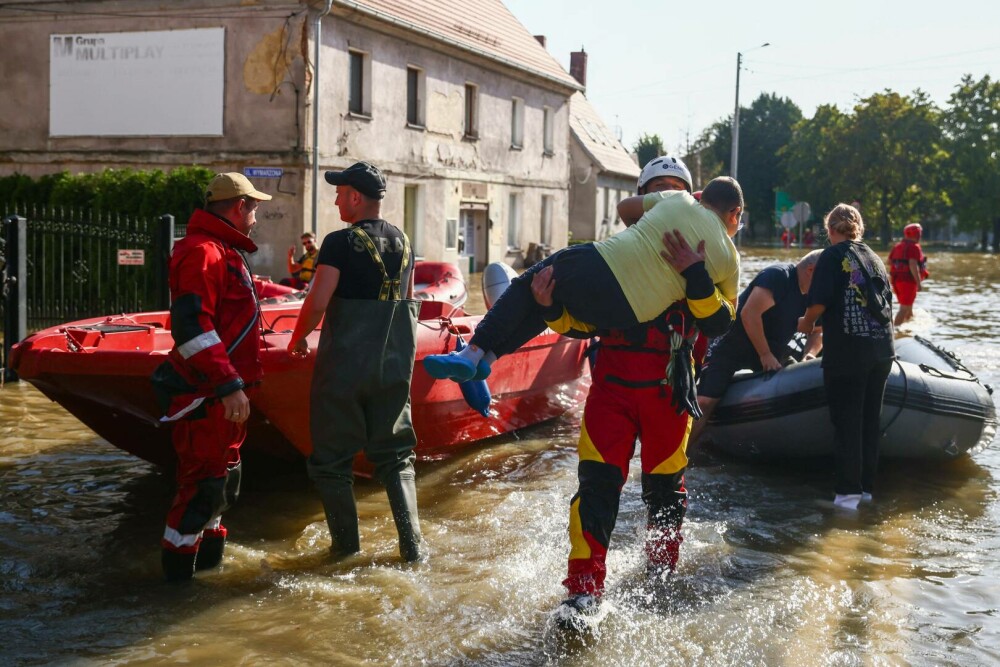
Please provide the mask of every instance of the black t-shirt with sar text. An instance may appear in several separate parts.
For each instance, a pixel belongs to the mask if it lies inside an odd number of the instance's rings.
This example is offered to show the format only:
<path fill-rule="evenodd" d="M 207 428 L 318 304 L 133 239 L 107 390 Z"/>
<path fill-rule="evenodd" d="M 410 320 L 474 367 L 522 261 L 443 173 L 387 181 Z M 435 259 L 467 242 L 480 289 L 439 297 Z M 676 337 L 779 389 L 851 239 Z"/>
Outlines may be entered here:
<path fill-rule="evenodd" d="M 348 228 L 330 233 L 323 240 L 317 263 L 332 266 L 340 270 L 340 277 L 334 295 L 346 299 L 378 299 L 383 282 L 383 276 L 379 267 L 373 260 L 367 247 Z M 373 241 L 381 257 L 389 278 L 394 278 L 399 272 L 403 256 L 404 236 L 402 231 L 385 220 L 377 219 L 360 221 L 352 225 L 364 230 Z M 411 248 L 409 262 L 400 279 L 400 297 L 405 298 L 414 262 L 413 253 Z"/>

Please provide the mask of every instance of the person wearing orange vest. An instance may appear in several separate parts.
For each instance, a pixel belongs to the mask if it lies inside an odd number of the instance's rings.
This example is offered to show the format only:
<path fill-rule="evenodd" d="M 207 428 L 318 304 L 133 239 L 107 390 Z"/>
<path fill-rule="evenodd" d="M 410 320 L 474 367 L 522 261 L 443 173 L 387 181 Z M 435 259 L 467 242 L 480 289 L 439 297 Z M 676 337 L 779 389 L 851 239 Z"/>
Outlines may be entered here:
<path fill-rule="evenodd" d="M 922 282 L 929 274 L 926 268 L 926 259 L 919 243 L 922 233 L 921 225 L 914 223 L 904 227 L 904 239 L 893 247 L 889 255 L 891 282 L 900 306 L 893 323 L 897 327 L 912 318 L 913 305 L 917 294 L 922 288 Z"/>
<path fill-rule="evenodd" d="M 306 289 L 314 274 L 319 251 L 315 244 L 316 236 L 311 232 L 306 232 L 301 236 L 304 252 L 296 261 L 294 257 L 295 247 L 289 247 L 287 258 L 288 271 L 291 277 L 281 279 L 280 284 L 293 287 L 300 290 Z"/>

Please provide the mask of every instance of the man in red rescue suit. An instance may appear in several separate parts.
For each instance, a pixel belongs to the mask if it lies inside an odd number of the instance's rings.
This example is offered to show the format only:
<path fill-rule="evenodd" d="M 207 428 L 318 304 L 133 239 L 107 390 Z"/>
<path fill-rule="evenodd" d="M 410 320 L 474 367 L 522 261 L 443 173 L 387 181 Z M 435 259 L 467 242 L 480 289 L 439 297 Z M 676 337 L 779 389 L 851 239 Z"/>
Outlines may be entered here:
<path fill-rule="evenodd" d="M 913 307 L 917 294 L 922 288 L 922 282 L 929 274 L 926 268 L 926 258 L 919 243 L 922 233 L 921 224 L 914 223 L 904 226 L 904 239 L 893 247 L 889 255 L 891 282 L 899 304 L 899 308 L 893 324 L 897 327 L 912 318 Z"/>
<path fill-rule="evenodd" d="M 734 305 L 724 299 L 705 268 L 703 251 L 690 248 L 682 236 L 665 235 L 663 256 L 686 280 L 686 300 L 674 303 L 654 321 L 628 329 L 602 333 L 593 370 L 593 381 L 585 407 L 579 442 L 578 491 L 571 501 L 569 530 L 571 546 L 567 577 L 563 582 L 568 594 L 557 611 L 557 622 L 572 628 L 575 615 L 595 610 L 604 591 L 607 553 L 618 513 L 620 498 L 637 439 L 641 439 L 642 499 L 647 508 L 647 533 L 645 547 L 649 577 L 661 577 L 675 569 L 682 540 L 681 528 L 687 507 L 687 493 L 684 483 L 687 440 L 696 403 L 693 384 L 693 366 L 703 358 L 708 337 L 722 335 L 734 321 Z M 640 175 L 638 193 L 685 189 L 691 192 L 691 177 L 682 163 L 676 173 Z M 531 285 L 536 299 L 543 306 L 550 304 L 552 284 L 541 271 Z M 582 335 L 587 327 L 562 319 L 548 321 L 549 326 L 566 335 Z M 687 384 L 665 382 L 667 364 L 674 364 L 673 374 L 688 377 Z"/>
<path fill-rule="evenodd" d="M 175 343 L 166 362 L 158 368 L 151 379 L 166 414 L 161 421 L 173 423 L 172 439 L 177 457 L 177 492 L 168 514 L 162 542 L 162 567 L 169 582 L 189 581 L 195 571 L 213 568 L 221 563 L 227 533 L 220 516 L 238 497 L 240 482 L 240 447 L 244 440 L 250 407 L 245 390 L 261 380 L 259 311 L 251 274 L 242 253 L 257 251 L 249 235 L 255 223 L 255 212 L 259 202 L 270 200 L 271 196 L 258 191 L 242 173 L 217 174 L 208 186 L 205 209 L 195 211 L 188 222 L 186 236 L 174 245 L 169 268 L 171 331 Z"/>
<path fill-rule="evenodd" d="M 316 354 L 310 396 L 310 428 L 313 450 L 307 462 L 308 473 L 320 494 L 332 540 L 331 553 L 340 558 L 360 551 L 359 523 L 353 489 L 353 461 L 361 450 L 374 468 L 375 477 L 384 485 L 399 538 L 399 552 L 406 562 L 420 561 L 426 551 L 419 527 L 414 467 L 416 438 L 411 419 L 410 387 L 416 352 L 416 333 L 420 302 L 413 299 L 413 254 L 405 233 L 381 217 L 381 203 L 386 191 L 386 178 L 376 166 L 360 161 L 342 171 L 325 172 L 327 182 L 336 186 L 336 202 L 341 220 L 351 226 L 328 234 L 320 248 L 315 275 L 287 348 L 291 356 L 304 359 L 309 355 L 308 335 L 324 320 Z"/>

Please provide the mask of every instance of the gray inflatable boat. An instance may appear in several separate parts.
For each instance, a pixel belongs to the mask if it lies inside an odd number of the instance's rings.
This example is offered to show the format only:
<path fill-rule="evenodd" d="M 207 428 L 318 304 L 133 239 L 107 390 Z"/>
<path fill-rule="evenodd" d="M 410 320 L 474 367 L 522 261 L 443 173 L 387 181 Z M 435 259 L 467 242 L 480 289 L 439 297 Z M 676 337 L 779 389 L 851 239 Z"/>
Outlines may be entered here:
<path fill-rule="evenodd" d="M 991 387 L 985 385 L 952 354 L 919 337 L 896 340 L 897 359 L 889 377 L 883 406 L 881 455 L 887 457 L 939 460 L 955 459 L 991 443 L 997 430 L 997 417 Z M 764 460 L 832 456 L 834 444 L 819 359 L 790 365 L 767 378 L 764 374 L 737 375 L 715 410 L 701 440 L 721 452 L 742 458 Z"/>

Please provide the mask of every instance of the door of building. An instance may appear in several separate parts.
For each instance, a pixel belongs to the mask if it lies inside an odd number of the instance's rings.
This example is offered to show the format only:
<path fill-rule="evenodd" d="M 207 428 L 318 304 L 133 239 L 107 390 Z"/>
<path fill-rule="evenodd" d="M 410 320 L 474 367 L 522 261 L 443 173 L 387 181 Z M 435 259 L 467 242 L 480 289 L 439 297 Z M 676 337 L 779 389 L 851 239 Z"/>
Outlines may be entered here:
<path fill-rule="evenodd" d="M 486 228 L 487 212 L 484 207 L 470 208 L 464 207 L 460 209 L 459 230 L 459 246 L 460 266 L 464 271 L 473 272 L 481 270 L 485 263 L 486 251 L 486 244 L 488 240 L 488 234 Z"/>

